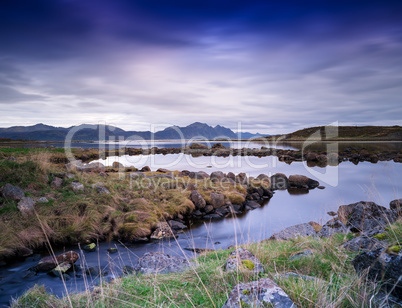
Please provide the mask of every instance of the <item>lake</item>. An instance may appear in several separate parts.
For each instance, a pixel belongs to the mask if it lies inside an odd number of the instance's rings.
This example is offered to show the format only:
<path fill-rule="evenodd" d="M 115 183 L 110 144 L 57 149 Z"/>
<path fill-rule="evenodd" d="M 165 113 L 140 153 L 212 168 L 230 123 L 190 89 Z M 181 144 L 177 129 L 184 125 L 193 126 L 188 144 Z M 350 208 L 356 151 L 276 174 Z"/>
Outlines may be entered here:
<path fill-rule="evenodd" d="M 230 171 L 235 173 L 244 172 L 254 177 L 262 173 L 270 175 L 279 172 L 289 175 L 298 174 L 305 175 L 317 180 L 327 188 L 322 190 L 314 189 L 305 194 L 294 195 L 286 191 L 276 191 L 273 197 L 260 208 L 247 212 L 236 218 L 227 218 L 211 222 L 200 221 L 191 226 L 190 230 L 182 234 L 175 240 L 154 241 L 142 244 L 133 244 L 128 248 L 117 242 L 108 242 L 100 243 L 98 252 L 84 253 L 77 263 L 86 267 L 99 266 L 106 269 L 110 274 L 101 278 L 108 280 L 121 274 L 123 265 L 134 265 L 139 257 L 150 250 L 193 257 L 193 253 L 182 250 L 186 247 L 225 249 L 231 245 L 259 241 L 270 237 L 273 233 L 291 225 L 313 221 L 324 223 L 331 218 L 326 212 L 336 211 L 340 205 L 363 201 L 373 201 L 388 208 L 389 201 L 401 197 L 400 175 L 402 174 L 402 164 L 391 162 L 380 162 L 376 163 L 362 162 L 356 165 L 350 162 L 342 162 L 338 166 L 318 167 L 307 167 L 303 162 L 295 162 L 288 164 L 278 161 L 276 156 L 262 157 L 215 157 L 206 156 L 194 157 L 182 154 L 170 154 L 168 155 L 147 155 L 112 157 L 98 161 L 110 166 L 116 160 L 126 166 L 133 165 L 138 168 L 147 165 L 153 170 L 163 167 L 172 170 L 204 171 L 208 173 L 219 170 L 225 173 Z M 51 293 L 61 296 L 66 292 L 60 280 L 43 273 L 25 278 L 27 269 L 37 264 L 37 259 L 29 258 L 24 262 L 17 262 L 7 267 L 0 268 L 0 304 L 6 305 L 11 297 L 19 295 L 35 284 L 43 284 Z M 81 277 L 66 282 L 69 292 L 83 291 L 86 287 L 98 284 L 100 279 L 91 280 L 88 276 L 86 281 Z M 105 250 L 110 247 L 118 247 L 119 253 L 110 256 Z M 78 250 L 78 245 L 72 245 L 64 250 Z M 64 249 L 57 249 L 56 253 L 60 252 Z"/>

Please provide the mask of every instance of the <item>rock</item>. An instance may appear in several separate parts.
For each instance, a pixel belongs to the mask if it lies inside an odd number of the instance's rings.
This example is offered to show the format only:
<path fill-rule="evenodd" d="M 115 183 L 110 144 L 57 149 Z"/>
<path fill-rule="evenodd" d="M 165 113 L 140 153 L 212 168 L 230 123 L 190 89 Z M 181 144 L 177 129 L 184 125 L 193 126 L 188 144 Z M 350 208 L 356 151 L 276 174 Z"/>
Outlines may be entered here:
<path fill-rule="evenodd" d="M 145 166 L 139 171 L 142 172 L 150 172 L 151 170 L 149 166 Z"/>
<path fill-rule="evenodd" d="M 112 168 L 120 169 L 124 169 L 125 168 L 123 164 L 119 162 L 116 161 L 112 163 Z"/>
<path fill-rule="evenodd" d="M 244 271 L 248 271 L 256 274 L 264 271 L 263 267 L 260 261 L 248 250 L 244 248 L 240 247 L 233 251 L 229 256 L 226 262 L 225 267 L 225 271 L 235 271 L 239 270 Z"/>
<path fill-rule="evenodd" d="M 219 171 L 214 171 L 216 172 L 212 172 L 210 176 L 211 181 L 221 181 L 225 176 L 223 172 Z"/>
<path fill-rule="evenodd" d="M 83 171 L 88 172 L 101 172 L 105 170 L 106 168 L 102 163 L 98 162 L 94 162 L 83 166 L 82 169 Z"/>
<path fill-rule="evenodd" d="M 326 238 L 330 237 L 335 234 L 338 233 L 345 233 L 345 234 L 350 232 L 349 230 L 341 221 L 337 219 L 334 219 L 327 222 L 318 233 L 318 236 Z"/>
<path fill-rule="evenodd" d="M 66 262 L 73 264 L 77 261 L 79 257 L 78 253 L 77 253 L 73 251 L 69 251 L 62 254 L 55 256 L 57 257 L 50 256 L 40 259 L 36 267 L 35 266 L 36 271 L 43 272 L 49 271 L 56 267 L 58 263 L 59 264 Z"/>
<path fill-rule="evenodd" d="M 75 174 L 70 173 L 66 173 L 65 176 L 67 179 L 71 179 L 75 178 Z"/>
<path fill-rule="evenodd" d="M 194 204 L 196 208 L 197 209 L 201 209 L 205 208 L 206 204 L 206 202 L 199 192 L 197 190 L 193 190 L 190 195 L 190 199 Z"/>
<path fill-rule="evenodd" d="M 91 243 L 89 244 L 84 246 L 83 249 L 84 251 L 88 252 L 92 252 L 96 251 L 96 245 L 95 243 Z"/>
<path fill-rule="evenodd" d="M 308 152 L 306 155 L 306 160 L 309 161 L 317 161 L 318 159 L 318 157 L 316 153 L 312 152 Z"/>
<path fill-rule="evenodd" d="M 83 164 L 81 160 L 75 160 L 65 165 L 67 170 L 67 172 L 82 171 L 83 167 Z"/>
<path fill-rule="evenodd" d="M 311 221 L 308 223 L 313 227 L 316 232 L 318 232 L 322 229 L 322 225 L 318 224 L 317 222 Z"/>
<path fill-rule="evenodd" d="M 136 180 L 140 180 L 140 179 L 144 178 L 144 174 L 141 172 L 133 172 L 129 174 L 130 179 Z"/>
<path fill-rule="evenodd" d="M 246 184 L 248 183 L 248 179 L 246 174 L 244 173 L 239 173 L 235 178 L 236 183 L 242 184 Z"/>
<path fill-rule="evenodd" d="M 394 212 L 395 210 L 398 216 L 402 216 L 402 199 L 396 199 L 390 202 L 390 209 L 394 210 Z"/>
<path fill-rule="evenodd" d="M 364 232 L 366 233 L 373 229 L 379 227 L 383 229 L 388 225 L 396 220 L 397 216 L 395 212 L 384 207 L 380 206 L 373 202 L 368 202 L 360 201 L 360 202 L 352 204 L 340 206 L 338 210 L 338 216 L 341 221 L 349 227 L 352 232 Z"/>
<path fill-rule="evenodd" d="M 319 186 L 319 182 L 302 175 L 290 175 L 288 181 L 289 179 L 289 186 L 299 188 L 306 188 L 311 189 L 316 187 Z"/>
<path fill-rule="evenodd" d="M 260 204 L 255 201 L 247 201 L 246 206 L 245 204 L 245 209 L 248 210 L 253 210 L 257 208 L 260 208 L 261 206 Z"/>
<path fill-rule="evenodd" d="M 67 271 L 71 269 L 72 265 L 71 263 L 67 262 L 63 262 L 61 263 L 53 269 L 51 271 L 52 274 L 57 277 L 62 277 Z"/>
<path fill-rule="evenodd" d="M 270 184 L 270 177 L 268 175 L 264 174 L 259 174 L 256 179 L 260 181 L 263 181 L 268 182 L 269 186 Z"/>
<path fill-rule="evenodd" d="M 175 230 L 182 230 L 187 228 L 188 227 L 184 224 L 178 221 L 174 220 L 169 220 L 168 223 L 171 228 Z"/>
<path fill-rule="evenodd" d="M 110 253 L 108 254 L 113 254 L 118 252 L 118 249 L 116 248 L 109 248 L 106 250 Z"/>
<path fill-rule="evenodd" d="M 74 181 L 71 183 L 71 187 L 73 191 L 77 193 L 78 192 L 83 192 L 84 190 L 85 189 L 83 184 L 78 181 Z"/>
<path fill-rule="evenodd" d="M 270 239 L 281 240 L 287 240 L 291 238 L 301 237 L 312 236 L 316 236 L 316 232 L 314 228 L 308 223 L 305 223 L 301 224 L 295 225 L 284 229 L 277 233 L 273 234 L 270 238 Z"/>
<path fill-rule="evenodd" d="M 288 179 L 286 175 L 282 173 L 277 173 L 271 176 L 271 190 L 286 190 L 288 187 L 289 186 Z"/>
<path fill-rule="evenodd" d="M 295 254 L 288 259 L 291 261 L 297 260 L 310 255 L 313 255 L 313 251 L 308 249 L 303 251 L 302 251 Z"/>
<path fill-rule="evenodd" d="M 190 172 L 189 177 L 193 179 L 205 179 L 209 178 L 209 175 L 206 173 L 202 171 L 198 171 L 200 172 Z"/>
<path fill-rule="evenodd" d="M 99 276 L 105 276 L 109 273 L 105 271 L 103 271 L 98 267 L 90 267 L 86 269 L 85 273 L 90 276 L 94 277 Z"/>
<path fill-rule="evenodd" d="M 198 143 L 193 143 L 188 147 L 191 149 L 198 149 L 196 150 L 203 149 L 208 149 L 208 146 L 204 144 Z"/>
<path fill-rule="evenodd" d="M 180 257 L 172 256 L 158 252 L 147 252 L 138 260 L 138 264 L 134 267 L 136 271 L 143 274 L 161 274 L 181 272 L 190 266 L 195 266 L 195 264 L 186 260 L 185 258 Z"/>
<path fill-rule="evenodd" d="M 373 302 L 375 306 L 373 307 L 384 308 L 398 308 L 402 307 L 402 300 L 399 299 L 385 292 L 380 292 L 378 293 L 373 295 Z"/>
<path fill-rule="evenodd" d="M 28 217 L 34 210 L 35 201 L 31 198 L 29 197 L 23 197 L 19 202 L 17 206 L 18 209 L 24 217 Z"/>
<path fill-rule="evenodd" d="M 213 207 L 214 208 L 216 209 L 221 207 L 225 205 L 225 199 L 223 194 L 215 193 L 211 193 L 210 196 L 210 202 Z"/>
<path fill-rule="evenodd" d="M 58 177 L 54 177 L 50 184 L 52 188 L 57 189 L 61 188 L 63 183 L 63 179 L 62 179 Z"/>
<path fill-rule="evenodd" d="M 170 170 L 163 168 L 159 168 L 159 170 L 158 168 L 156 172 L 165 173 L 169 173 L 170 171 Z"/>
<path fill-rule="evenodd" d="M 223 217 L 218 213 L 212 213 L 214 214 L 209 214 L 204 216 L 203 219 L 205 220 L 209 220 L 220 219 Z"/>
<path fill-rule="evenodd" d="M 103 194 L 110 194 L 110 191 L 103 186 L 103 183 L 96 183 L 92 185 L 92 188 L 96 190 L 98 193 Z"/>
<path fill-rule="evenodd" d="M 391 253 L 389 249 L 378 248 L 378 249 L 373 250 L 361 253 L 352 260 L 352 263 L 357 273 L 367 272 L 368 279 L 377 282 L 382 281 L 383 285 L 387 291 L 394 295 L 401 300 L 402 298 L 402 281 L 401 277 L 402 269 L 402 251 L 395 253 Z"/>
<path fill-rule="evenodd" d="M 208 213 L 206 214 L 213 212 L 214 211 L 214 207 L 211 205 L 207 205 L 204 209 L 205 213 Z"/>
<path fill-rule="evenodd" d="M 221 308 L 233 308 L 256 307 L 265 307 L 296 308 L 295 304 L 291 300 L 283 290 L 269 278 L 263 278 L 259 280 L 246 283 L 241 283 L 235 286 L 229 295 L 227 300 Z"/>
<path fill-rule="evenodd" d="M 325 189 L 325 186 L 319 185 L 321 186 L 317 186 L 317 190 L 318 189 L 322 190 Z"/>
<path fill-rule="evenodd" d="M 334 166 L 338 165 L 339 161 L 339 157 L 338 153 L 332 152 L 327 155 L 327 162 L 330 166 Z"/>
<path fill-rule="evenodd" d="M 234 182 L 236 178 L 234 173 L 232 172 L 228 172 L 230 173 L 227 173 L 226 177 L 229 179 L 233 180 Z"/>
<path fill-rule="evenodd" d="M 362 235 L 348 241 L 342 245 L 344 248 L 348 250 L 357 252 L 362 251 L 367 251 L 372 250 L 383 247 L 383 245 L 380 241 L 375 238 L 364 235 Z"/>
<path fill-rule="evenodd" d="M 171 228 L 167 222 L 159 222 L 156 229 L 151 235 L 151 239 L 156 239 L 171 238 L 175 237 L 174 231 Z"/>
<path fill-rule="evenodd" d="M 40 203 L 48 203 L 49 201 L 46 197 L 42 197 L 40 198 L 39 198 L 37 202 Z"/>
<path fill-rule="evenodd" d="M 135 268 L 131 266 L 125 265 L 123 267 L 123 274 L 127 275 L 135 273 Z"/>
<path fill-rule="evenodd" d="M 331 211 L 330 211 L 326 213 L 330 216 L 334 216 L 332 217 L 337 216 L 337 212 Z"/>
<path fill-rule="evenodd" d="M 22 189 L 17 186 L 12 185 L 7 183 L 7 184 L 4 185 L 2 189 L 2 196 L 6 199 L 18 201 L 22 199 L 25 195 Z"/>

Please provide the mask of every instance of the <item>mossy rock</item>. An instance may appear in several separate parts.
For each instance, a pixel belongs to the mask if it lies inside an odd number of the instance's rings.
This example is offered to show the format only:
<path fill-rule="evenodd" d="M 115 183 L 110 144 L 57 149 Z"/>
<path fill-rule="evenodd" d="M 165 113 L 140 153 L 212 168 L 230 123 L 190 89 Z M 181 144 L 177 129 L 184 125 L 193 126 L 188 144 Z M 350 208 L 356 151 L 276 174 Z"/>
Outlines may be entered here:
<path fill-rule="evenodd" d="M 96 245 L 95 243 L 91 243 L 89 244 L 84 246 L 83 249 L 87 252 L 94 252 L 96 249 Z"/>
<path fill-rule="evenodd" d="M 388 237 L 387 236 L 385 233 L 382 233 L 375 235 L 372 237 L 380 241 L 384 240 Z"/>
<path fill-rule="evenodd" d="M 395 246 L 391 246 L 387 248 L 387 253 L 390 254 L 399 254 L 401 252 L 402 246 L 400 245 L 393 245 Z"/>
<path fill-rule="evenodd" d="M 250 260 L 242 260 L 241 262 L 243 266 L 247 268 L 247 269 L 251 271 L 254 270 L 255 266 L 255 264 Z"/>

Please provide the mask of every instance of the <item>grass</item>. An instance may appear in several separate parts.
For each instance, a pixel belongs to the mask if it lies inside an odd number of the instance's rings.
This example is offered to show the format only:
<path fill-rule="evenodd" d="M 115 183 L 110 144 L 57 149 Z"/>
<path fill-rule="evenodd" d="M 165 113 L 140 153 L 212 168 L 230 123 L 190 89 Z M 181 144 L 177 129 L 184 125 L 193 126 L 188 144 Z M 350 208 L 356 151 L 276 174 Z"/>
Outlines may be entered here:
<path fill-rule="evenodd" d="M 261 262 L 264 268 L 264 273 L 252 274 L 246 271 L 232 272 L 223 271 L 227 259 L 234 248 L 226 250 L 218 250 L 199 256 L 193 261 L 198 265 L 181 273 L 177 273 L 162 275 L 131 275 L 116 279 L 113 283 L 107 284 L 80 294 L 70 294 L 69 298 L 73 307 L 221 307 L 226 300 L 228 295 L 235 285 L 241 282 L 248 282 L 266 277 L 274 280 L 289 296 L 298 307 L 370 307 L 376 307 L 370 302 L 372 294 L 378 292 L 379 286 L 370 282 L 363 276 L 357 276 L 350 262 L 356 254 L 344 250 L 341 246 L 349 238 L 344 235 L 338 234 L 329 239 L 301 238 L 288 241 L 274 241 L 268 240 L 253 244 L 245 245 Z M 52 296 L 47 296 L 43 288 L 36 286 L 14 302 L 12 307 L 69 307 L 69 302 L 67 298 L 56 298 Z M 299 278 L 282 278 L 276 274 L 292 272 L 316 277 L 312 281 Z M 289 258 L 296 253 L 309 248 L 315 254 L 293 261 Z M 396 224 L 395 230 L 401 231 L 401 224 Z"/>

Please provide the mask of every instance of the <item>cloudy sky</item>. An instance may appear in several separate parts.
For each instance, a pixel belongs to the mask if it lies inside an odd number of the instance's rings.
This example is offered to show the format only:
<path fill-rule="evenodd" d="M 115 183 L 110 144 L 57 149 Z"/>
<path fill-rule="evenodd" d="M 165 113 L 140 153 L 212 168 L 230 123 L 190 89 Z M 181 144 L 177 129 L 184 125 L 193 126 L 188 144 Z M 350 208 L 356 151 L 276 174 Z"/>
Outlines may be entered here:
<path fill-rule="evenodd" d="M 316 125 L 324 125 L 337 121 L 345 125 L 402 125 L 402 1 L 338 0 L 295 1 L 279 0 L 108 0 L 0 0 L 0 127 L 40 123 L 64 127 L 85 123 L 108 123 L 129 130 L 148 130 L 150 124 L 177 125 L 184 126 L 196 121 L 215 125 L 219 124 L 235 129 L 240 121 L 245 131 L 269 133 L 279 133 Z"/>

